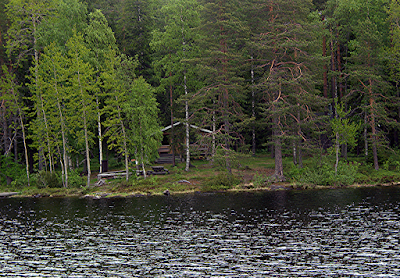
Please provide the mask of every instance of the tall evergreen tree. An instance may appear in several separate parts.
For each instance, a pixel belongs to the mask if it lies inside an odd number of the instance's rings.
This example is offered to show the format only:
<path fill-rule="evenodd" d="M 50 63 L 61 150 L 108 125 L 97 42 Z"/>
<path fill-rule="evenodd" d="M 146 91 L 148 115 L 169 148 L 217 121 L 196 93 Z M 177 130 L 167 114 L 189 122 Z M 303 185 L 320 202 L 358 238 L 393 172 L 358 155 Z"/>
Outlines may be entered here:
<path fill-rule="evenodd" d="M 315 47 L 316 39 L 313 35 L 318 25 L 311 25 L 308 19 L 311 9 L 311 1 L 276 1 L 264 2 L 263 9 L 266 13 L 265 31 L 259 33 L 256 42 L 263 56 L 264 64 L 267 70 L 258 85 L 265 99 L 265 114 L 271 121 L 272 135 L 272 143 L 274 147 L 275 165 L 274 177 L 278 180 L 284 180 L 282 157 L 282 145 L 287 140 L 307 140 L 303 127 L 305 123 L 315 119 L 318 106 L 322 104 L 314 88 L 313 64 L 319 62 L 315 57 Z"/>
<path fill-rule="evenodd" d="M 219 1 L 203 1 L 202 20 L 200 27 L 203 37 L 200 46 L 204 51 L 199 60 L 199 71 L 204 75 L 205 85 L 192 101 L 196 105 L 196 109 L 204 111 L 203 117 L 207 126 L 212 126 L 215 135 L 219 140 L 219 144 L 224 151 L 225 161 L 227 172 L 231 174 L 231 167 L 230 156 L 232 140 L 238 137 L 233 127 L 234 123 L 241 119 L 243 115 L 239 101 L 242 97 L 242 79 L 238 74 L 239 66 L 243 63 L 242 56 L 240 52 L 244 46 L 244 35 L 246 32 L 246 28 L 238 19 L 234 12 L 238 5 L 237 1 L 231 0 L 223 0 Z"/>
<path fill-rule="evenodd" d="M 160 79 L 160 90 L 165 91 L 170 91 L 170 103 L 173 104 L 175 99 L 181 96 L 186 96 L 184 103 L 185 132 L 186 136 L 185 140 L 186 150 L 186 165 L 185 170 L 189 171 L 190 160 L 189 129 L 189 109 L 187 97 L 189 91 L 193 92 L 196 88 L 198 83 L 195 72 L 195 68 L 190 66 L 189 61 L 195 57 L 198 53 L 198 48 L 196 44 L 198 35 L 195 29 L 199 24 L 199 13 L 200 7 L 196 0 L 180 0 L 175 2 L 167 3 L 161 10 L 165 15 L 166 24 L 163 30 L 157 30 L 153 32 L 153 37 L 151 45 L 155 52 L 162 57 L 155 59 L 154 64 L 155 71 Z M 173 130 L 173 108 L 171 105 L 171 130 Z M 172 87 L 176 93 L 174 98 L 172 94 Z"/>

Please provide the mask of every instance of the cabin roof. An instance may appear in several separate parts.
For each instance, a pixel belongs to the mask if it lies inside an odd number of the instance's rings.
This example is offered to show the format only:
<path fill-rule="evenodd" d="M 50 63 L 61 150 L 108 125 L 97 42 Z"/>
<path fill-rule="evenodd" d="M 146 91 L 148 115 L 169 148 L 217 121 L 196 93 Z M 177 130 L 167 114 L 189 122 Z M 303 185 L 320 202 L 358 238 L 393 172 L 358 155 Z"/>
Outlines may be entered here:
<path fill-rule="evenodd" d="M 192 128 L 197 129 L 203 132 L 208 133 L 213 133 L 212 131 L 207 129 L 201 128 L 197 126 L 190 124 L 189 126 Z M 177 122 L 172 125 L 167 126 L 162 129 L 161 131 L 164 132 L 172 128 L 172 126 L 177 126 L 181 124 L 181 122 Z"/>

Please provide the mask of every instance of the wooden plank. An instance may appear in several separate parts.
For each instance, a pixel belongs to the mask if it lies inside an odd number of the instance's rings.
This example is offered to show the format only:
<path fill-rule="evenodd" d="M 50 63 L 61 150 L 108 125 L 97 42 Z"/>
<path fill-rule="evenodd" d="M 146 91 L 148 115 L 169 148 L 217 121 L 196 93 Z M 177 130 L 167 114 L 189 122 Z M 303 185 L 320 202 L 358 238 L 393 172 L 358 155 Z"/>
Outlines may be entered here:
<path fill-rule="evenodd" d="M 125 171 L 114 171 L 112 172 L 108 172 L 100 173 L 97 175 L 98 179 L 105 178 L 115 178 L 127 175 Z M 130 172 L 129 175 L 131 174 Z"/>

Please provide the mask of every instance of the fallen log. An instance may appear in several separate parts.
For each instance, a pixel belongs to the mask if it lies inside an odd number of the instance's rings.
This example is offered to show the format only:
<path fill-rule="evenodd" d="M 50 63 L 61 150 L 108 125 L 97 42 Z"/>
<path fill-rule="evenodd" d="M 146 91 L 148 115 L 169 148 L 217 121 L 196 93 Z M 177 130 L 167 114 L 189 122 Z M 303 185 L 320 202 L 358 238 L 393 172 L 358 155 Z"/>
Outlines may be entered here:
<path fill-rule="evenodd" d="M 4 193 L 0 193 L 0 198 L 4 198 L 20 194 L 17 192 L 2 192 Z"/>

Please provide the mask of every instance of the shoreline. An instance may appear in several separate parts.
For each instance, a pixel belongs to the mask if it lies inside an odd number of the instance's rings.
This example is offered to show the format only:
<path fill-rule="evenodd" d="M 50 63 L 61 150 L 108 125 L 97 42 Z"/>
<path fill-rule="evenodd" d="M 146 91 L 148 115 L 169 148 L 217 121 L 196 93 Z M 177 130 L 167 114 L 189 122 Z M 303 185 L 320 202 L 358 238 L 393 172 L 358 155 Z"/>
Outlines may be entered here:
<path fill-rule="evenodd" d="M 290 190 L 301 191 L 313 190 L 336 189 L 366 188 L 373 187 L 393 187 L 400 186 L 400 182 L 390 182 L 392 183 L 372 184 L 355 184 L 347 186 L 314 186 L 310 187 L 294 186 L 290 184 L 274 184 L 268 187 L 250 188 L 241 187 L 223 190 L 202 191 L 193 189 L 180 191 L 157 192 L 141 191 L 120 191 L 108 192 L 107 190 L 103 191 L 93 192 L 85 194 L 84 192 L 85 188 L 77 191 L 73 189 L 69 189 L 76 192 L 51 192 L 51 190 L 40 190 L 36 193 L 25 194 L 21 192 L 12 191 L 8 192 L 0 192 L 0 199 L 11 198 L 78 198 L 97 199 L 120 198 L 139 198 L 155 196 L 159 196 L 199 194 L 238 193 L 258 193 L 280 191 L 286 191 Z"/>

